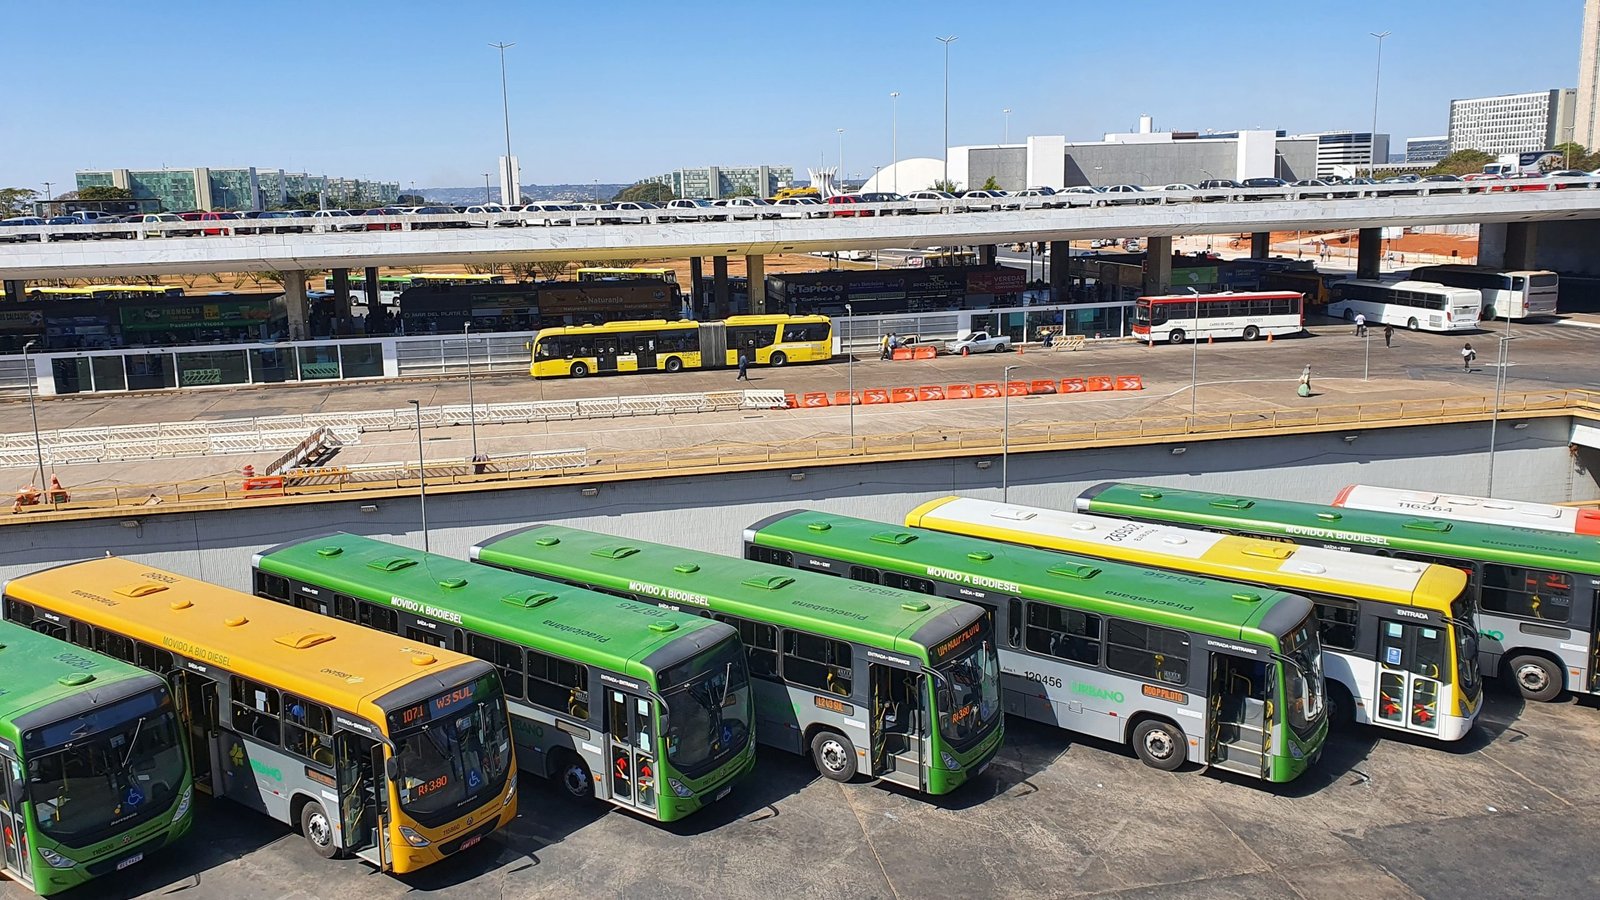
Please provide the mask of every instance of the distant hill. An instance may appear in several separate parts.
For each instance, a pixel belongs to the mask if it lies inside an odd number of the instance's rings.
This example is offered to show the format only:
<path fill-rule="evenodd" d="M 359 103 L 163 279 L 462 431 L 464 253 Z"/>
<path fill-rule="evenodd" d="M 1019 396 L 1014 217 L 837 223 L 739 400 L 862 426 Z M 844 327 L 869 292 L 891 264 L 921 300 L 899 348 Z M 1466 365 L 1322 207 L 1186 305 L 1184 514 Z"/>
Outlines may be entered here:
<path fill-rule="evenodd" d="M 629 185 L 604 183 L 598 184 L 584 184 L 522 185 L 521 190 L 524 201 L 590 201 L 598 197 L 602 200 L 608 200 Z M 434 187 L 417 189 L 427 202 L 453 206 L 473 204 L 483 202 L 486 193 L 482 186 L 470 187 Z M 498 185 L 493 185 L 488 192 L 493 202 L 500 202 L 500 191 Z"/>

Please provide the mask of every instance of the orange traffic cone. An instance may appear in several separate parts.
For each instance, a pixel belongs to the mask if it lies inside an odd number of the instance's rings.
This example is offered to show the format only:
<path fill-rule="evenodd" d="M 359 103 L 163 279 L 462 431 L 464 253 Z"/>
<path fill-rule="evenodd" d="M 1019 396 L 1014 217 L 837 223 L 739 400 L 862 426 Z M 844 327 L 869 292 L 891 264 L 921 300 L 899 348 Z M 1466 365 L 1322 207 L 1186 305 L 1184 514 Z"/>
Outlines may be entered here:
<path fill-rule="evenodd" d="M 1208 345 L 1214 344 L 1214 338 L 1212 335 L 1208 335 L 1207 341 Z"/>
<path fill-rule="evenodd" d="M 255 478 L 255 470 L 252 464 L 246 464 L 243 468 L 242 473 L 242 477 L 245 479 Z"/>
<path fill-rule="evenodd" d="M 1267 342 L 1270 343 L 1273 341 L 1273 334 L 1269 332 L 1268 336 L 1267 337 Z"/>

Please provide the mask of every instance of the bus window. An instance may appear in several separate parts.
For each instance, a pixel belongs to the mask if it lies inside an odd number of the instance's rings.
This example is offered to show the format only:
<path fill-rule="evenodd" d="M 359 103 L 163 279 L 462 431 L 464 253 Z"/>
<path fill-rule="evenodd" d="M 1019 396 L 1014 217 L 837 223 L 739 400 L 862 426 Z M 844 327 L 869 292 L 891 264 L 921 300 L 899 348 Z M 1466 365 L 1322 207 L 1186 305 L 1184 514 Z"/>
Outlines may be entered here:
<path fill-rule="evenodd" d="M 1571 579 L 1563 573 L 1499 564 L 1484 564 L 1482 573 L 1480 606 L 1485 610 L 1526 618 L 1565 623 L 1570 617 L 1572 593 Z"/>
<path fill-rule="evenodd" d="M 723 616 L 723 620 L 737 628 L 742 641 L 747 649 L 750 674 L 757 677 L 775 678 L 778 674 L 778 643 L 777 628 L 773 625 Z"/>
<path fill-rule="evenodd" d="M 498 668 L 506 697 L 520 698 L 524 696 L 523 651 L 521 647 L 473 633 L 467 635 L 467 650 L 468 654 L 491 663 Z M 566 708 L 564 703 L 561 708 Z"/>
<path fill-rule="evenodd" d="M 751 546 L 747 554 L 750 560 L 788 567 L 793 567 L 793 556 L 790 552 L 772 548 Z"/>
<path fill-rule="evenodd" d="M 299 698 L 285 695 L 284 748 L 294 754 L 323 766 L 332 767 L 334 763 L 332 735 L 332 714 L 329 708 Z"/>
<path fill-rule="evenodd" d="M 1022 600 L 1017 597 L 1008 598 L 1007 611 L 1008 644 L 1012 648 L 1021 648 L 1022 625 L 1023 621 Z"/>
<path fill-rule="evenodd" d="M 1101 620 L 1099 616 L 1044 603 L 1028 603 L 1027 608 L 1027 622 L 1026 637 L 1027 649 L 1033 652 L 1094 666 L 1100 665 L 1100 650 Z"/>
<path fill-rule="evenodd" d="M 588 702 L 589 677 L 587 667 L 531 650 L 527 650 L 528 702 L 546 709 L 586 721 L 589 717 Z"/>
<path fill-rule="evenodd" d="M 935 593 L 933 582 L 928 579 L 886 572 L 883 576 L 883 585 L 890 587 L 926 594 L 931 594 Z"/>
<path fill-rule="evenodd" d="M 1348 650 L 1356 649 L 1359 628 L 1359 608 L 1356 601 L 1317 594 L 1313 598 L 1320 627 L 1320 636 L 1325 647 Z"/>
<path fill-rule="evenodd" d="M 1107 623 L 1106 640 L 1106 664 L 1109 669 L 1149 680 L 1182 686 L 1187 683 L 1189 640 L 1183 632 L 1111 618 Z"/>
<path fill-rule="evenodd" d="M 230 679 L 231 711 L 233 728 L 240 733 L 248 734 L 266 743 L 277 745 L 280 740 L 280 698 L 276 689 L 232 675 Z"/>
<path fill-rule="evenodd" d="M 852 693 L 851 649 L 849 644 L 801 632 L 785 630 L 784 635 L 783 678 L 790 683 L 846 697 Z"/>
<path fill-rule="evenodd" d="M 784 327 L 782 340 L 786 342 L 820 342 L 830 339 L 830 325 L 826 323 L 807 323 L 805 324 L 791 324 Z"/>
<path fill-rule="evenodd" d="M 737 348 L 745 349 L 769 347 L 773 344 L 777 335 L 777 328 L 771 324 L 767 326 L 749 326 L 727 329 L 727 345 L 730 349 Z"/>
<path fill-rule="evenodd" d="M 880 573 L 875 569 L 867 567 L 851 565 L 849 576 L 850 580 L 873 584 L 879 584 L 881 579 Z"/>

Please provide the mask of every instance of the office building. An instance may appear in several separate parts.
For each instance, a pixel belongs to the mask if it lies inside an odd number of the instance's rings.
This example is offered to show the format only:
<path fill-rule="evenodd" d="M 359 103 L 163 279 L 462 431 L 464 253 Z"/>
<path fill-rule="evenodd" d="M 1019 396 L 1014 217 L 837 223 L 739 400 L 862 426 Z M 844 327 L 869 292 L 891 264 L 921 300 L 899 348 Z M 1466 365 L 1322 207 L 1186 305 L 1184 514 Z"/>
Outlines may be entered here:
<path fill-rule="evenodd" d="M 1450 151 L 1471 149 L 1483 151 L 1496 156 L 1549 149 L 1573 138 L 1576 90 L 1570 88 L 1451 101 L 1449 121 Z"/>
<path fill-rule="evenodd" d="M 399 196 L 399 182 L 383 182 L 287 172 L 283 169 L 194 167 L 178 169 L 144 170 L 120 169 L 80 171 L 76 173 L 76 186 L 79 190 L 96 186 L 122 187 L 131 191 L 134 199 L 154 201 L 167 211 L 227 209 L 234 210 L 264 209 L 284 206 L 291 198 L 312 194 L 320 195 L 329 207 L 358 206 L 376 206 L 394 202 Z"/>
<path fill-rule="evenodd" d="M 1314 139 L 1316 143 L 1315 177 L 1321 178 L 1334 175 L 1350 176 L 1359 171 L 1365 171 L 1388 164 L 1390 135 L 1342 131 L 1296 135 L 1296 139 Z"/>
<path fill-rule="evenodd" d="M 1580 36 L 1580 58 L 1575 107 L 1575 118 L 1573 140 L 1592 150 L 1600 147 L 1600 0 L 1585 0 Z"/>
<path fill-rule="evenodd" d="M 1448 135 L 1435 136 L 1413 137 L 1406 139 L 1404 161 L 1408 163 L 1435 162 L 1442 160 L 1450 151 L 1450 143 Z"/>
<path fill-rule="evenodd" d="M 793 182 L 793 168 L 788 166 L 764 166 L 730 167 L 713 166 L 683 169 L 642 180 L 646 183 L 658 183 L 668 186 L 677 197 L 718 199 L 736 196 L 750 196 L 767 197 Z"/>

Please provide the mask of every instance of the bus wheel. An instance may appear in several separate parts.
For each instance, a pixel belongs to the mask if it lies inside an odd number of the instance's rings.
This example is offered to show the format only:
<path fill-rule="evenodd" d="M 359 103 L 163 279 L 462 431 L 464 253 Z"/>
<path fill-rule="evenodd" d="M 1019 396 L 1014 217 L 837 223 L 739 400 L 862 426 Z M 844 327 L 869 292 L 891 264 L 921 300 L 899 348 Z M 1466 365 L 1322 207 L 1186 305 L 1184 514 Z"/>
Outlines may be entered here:
<path fill-rule="evenodd" d="M 571 751 L 566 751 L 559 761 L 558 776 L 563 790 L 572 798 L 582 800 L 590 799 L 593 795 L 593 779 L 592 774 L 582 759 Z"/>
<path fill-rule="evenodd" d="M 769 365 L 773 367 L 783 367 L 787 362 L 787 356 L 782 352 L 773 352 L 769 359 Z"/>
<path fill-rule="evenodd" d="M 310 800 L 302 808 L 300 816 L 301 832 L 318 855 L 326 859 L 332 859 L 340 856 L 340 849 L 335 842 L 332 824 L 320 803 Z"/>
<path fill-rule="evenodd" d="M 1416 331 L 1420 330 L 1420 325 L 1418 319 L 1412 316 L 1407 323 L 1407 328 L 1412 331 Z"/>
<path fill-rule="evenodd" d="M 681 359 L 677 357 L 669 357 L 665 363 L 666 372 L 673 373 L 679 372 L 683 367 Z"/>
<path fill-rule="evenodd" d="M 1346 322 L 1354 322 L 1356 313 L 1350 308 L 1346 308 L 1343 317 Z"/>
<path fill-rule="evenodd" d="M 1326 691 L 1326 700 L 1328 711 L 1328 719 L 1331 724 L 1337 727 L 1346 727 L 1354 723 L 1354 703 L 1352 695 L 1344 686 L 1330 680 L 1327 684 Z"/>
<path fill-rule="evenodd" d="M 1173 329 L 1169 334 L 1168 342 L 1175 345 L 1184 343 L 1185 333 L 1182 329 Z"/>
<path fill-rule="evenodd" d="M 1257 326 L 1251 325 L 1244 328 L 1242 336 L 1245 341 L 1255 341 L 1259 336 L 1259 330 Z"/>
<path fill-rule="evenodd" d="M 1175 726 L 1159 720 L 1146 720 L 1135 729 L 1132 743 L 1136 755 L 1148 766 L 1165 771 L 1173 771 L 1180 767 L 1186 758 L 1186 742 Z"/>
<path fill-rule="evenodd" d="M 838 782 L 847 782 L 853 779 L 857 773 L 856 752 L 849 740 L 841 734 L 831 731 L 820 731 L 811 740 L 811 756 L 818 771 L 825 777 Z"/>
<path fill-rule="evenodd" d="M 584 362 L 575 362 L 570 369 L 572 377 L 586 377 L 589 373 L 589 368 Z"/>
<path fill-rule="evenodd" d="M 1481 317 L 1483 320 L 1492 321 L 1496 315 L 1495 309 L 1492 305 L 1483 308 L 1481 312 Z"/>
<path fill-rule="evenodd" d="M 1512 658 L 1508 664 L 1518 688 L 1524 698 L 1539 702 L 1547 702 L 1555 699 L 1562 690 L 1561 671 L 1550 661 L 1542 657 L 1530 655 L 1523 655 Z"/>

